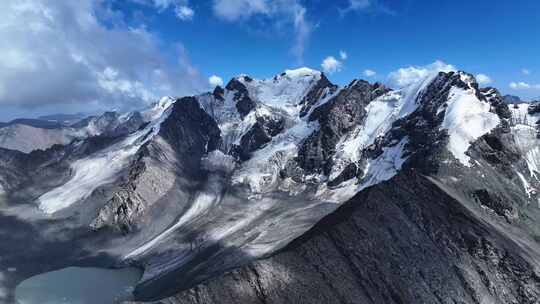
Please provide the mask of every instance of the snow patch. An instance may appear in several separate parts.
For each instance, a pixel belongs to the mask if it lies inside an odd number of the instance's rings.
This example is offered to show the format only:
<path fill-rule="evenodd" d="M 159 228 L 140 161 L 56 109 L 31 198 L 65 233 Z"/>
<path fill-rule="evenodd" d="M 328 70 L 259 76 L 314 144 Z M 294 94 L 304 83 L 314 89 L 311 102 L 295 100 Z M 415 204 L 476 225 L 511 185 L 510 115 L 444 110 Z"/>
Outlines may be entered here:
<path fill-rule="evenodd" d="M 317 82 L 321 79 L 322 75 L 320 72 L 306 68 L 302 68 L 295 70 L 288 70 L 282 74 L 278 75 L 271 79 L 246 81 L 245 78 L 238 78 L 247 88 L 250 96 L 255 102 L 264 104 L 266 106 L 285 111 L 289 116 L 298 116 L 300 109 L 299 104 L 306 95 Z"/>
<path fill-rule="evenodd" d="M 512 113 L 512 117 L 511 121 L 512 125 L 519 126 L 519 125 L 523 126 L 536 127 L 536 122 L 540 120 L 540 113 L 531 115 L 528 111 L 530 104 L 526 103 L 521 104 L 515 104 L 509 105 L 509 108 Z"/>
<path fill-rule="evenodd" d="M 154 121 L 160 118 L 164 111 L 169 108 L 173 103 L 174 105 L 175 99 L 172 97 L 162 97 L 159 101 L 153 104 L 152 107 L 146 110 L 141 112 L 141 114 L 143 117 L 144 121 L 149 122 Z"/>
<path fill-rule="evenodd" d="M 202 160 L 202 164 L 203 168 L 211 172 L 221 172 L 228 173 L 232 172 L 235 168 L 236 164 L 235 160 L 232 156 L 224 154 L 221 150 L 216 150 L 211 152 L 206 156 Z"/>
<path fill-rule="evenodd" d="M 409 140 L 406 136 L 398 143 L 393 146 L 383 148 L 383 153 L 378 157 L 369 161 L 365 171 L 359 191 L 368 187 L 390 179 L 394 176 L 401 170 L 402 166 L 407 159 L 404 155 L 404 149 Z"/>
<path fill-rule="evenodd" d="M 427 87 L 433 80 L 437 74 L 429 74 L 428 76 L 398 91 L 391 91 L 384 95 L 374 100 L 366 106 L 366 118 L 363 124 L 342 140 L 337 146 L 337 151 L 333 159 L 334 167 L 329 177 L 331 180 L 338 177 L 348 164 L 360 161 L 362 151 L 366 148 L 374 143 L 377 137 L 384 136 L 390 129 L 394 122 L 407 116 L 414 112 L 419 106 L 418 101 Z"/>
<path fill-rule="evenodd" d="M 500 122 L 499 117 L 495 114 L 490 112 L 490 104 L 479 100 L 476 96 L 473 90 L 465 90 L 453 87 L 450 92 L 445 115 L 441 128 L 447 130 L 450 137 L 448 147 L 451 153 L 465 166 L 470 166 L 470 158 L 465 154 L 471 143 L 483 135 L 494 129 Z"/>
<path fill-rule="evenodd" d="M 525 125 L 517 125 L 511 128 L 514 135 L 514 139 L 517 147 L 526 161 L 529 170 L 530 176 L 536 178 L 540 171 L 540 141 L 537 137 L 537 130 L 533 127 Z"/>
<path fill-rule="evenodd" d="M 516 171 L 516 173 L 520 179 L 529 198 L 531 198 L 531 195 L 535 193 L 537 191 L 532 187 L 531 186 L 526 179 L 520 172 Z"/>
<path fill-rule="evenodd" d="M 300 142 L 312 133 L 318 128 L 318 123 L 314 122 L 309 123 L 303 120 L 299 120 L 296 125 L 275 137 L 270 144 L 259 150 L 254 153 L 251 159 L 242 164 L 240 168 L 235 172 L 232 178 L 233 184 L 247 184 L 253 193 L 258 194 L 264 193 L 270 191 L 277 183 L 279 176 L 279 172 L 289 160 L 296 156 Z"/>
<path fill-rule="evenodd" d="M 141 255 L 147 252 L 165 239 L 175 231 L 181 227 L 204 217 L 212 207 L 216 205 L 222 197 L 223 187 L 221 183 L 211 178 L 203 190 L 197 193 L 195 198 L 190 207 L 176 222 L 167 229 L 159 234 L 149 241 L 140 246 L 123 257 L 123 259 L 130 259 Z"/>

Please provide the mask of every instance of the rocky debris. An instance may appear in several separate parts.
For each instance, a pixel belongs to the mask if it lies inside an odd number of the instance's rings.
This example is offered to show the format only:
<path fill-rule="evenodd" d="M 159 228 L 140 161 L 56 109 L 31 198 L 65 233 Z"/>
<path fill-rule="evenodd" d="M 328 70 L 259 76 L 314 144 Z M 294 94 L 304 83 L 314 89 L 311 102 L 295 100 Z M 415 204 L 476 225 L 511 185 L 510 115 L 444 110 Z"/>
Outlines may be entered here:
<path fill-rule="evenodd" d="M 366 114 L 365 107 L 374 99 L 388 92 L 389 89 L 380 84 L 376 84 L 372 85 L 363 80 L 354 81 L 336 96 L 324 104 L 313 110 L 309 117 L 309 121 L 319 121 L 320 129 L 313 133 L 304 141 L 299 149 L 297 160 L 299 166 L 309 172 L 323 172 L 328 175 L 332 167 L 331 159 L 335 152 L 336 145 L 342 137 L 344 135 L 355 127 L 361 124 Z"/>
<path fill-rule="evenodd" d="M 277 135 L 283 131 L 285 126 L 285 119 L 280 116 L 259 116 L 256 118 L 256 122 L 250 129 L 250 130 L 241 137 L 239 145 L 233 145 L 231 153 L 233 155 L 242 161 L 247 161 L 250 157 L 252 152 L 258 150 L 271 141 L 273 137 Z"/>
<path fill-rule="evenodd" d="M 157 302 L 162 304 L 295 303 L 523 303 L 536 303 L 540 297 L 540 278 L 535 266 L 539 252 L 538 243 L 531 243 L 534 248 L 528 253 L 501 229 L 479 218 L 466 207 L 467 203 L 451 196 L 428 179 L 412 172 L 403 172 L 391 180 L 365 190 L 274 256 L 248 265 Z"/>
<path fill-rule="evenodd" d="M 494 211 L 498 215 L 509 219 L 513 213 L 513 208 L 512 204 L 507 202 L 496 194 L 490 192 L 486 189 L 478 189 L 473 192 L 473 196 L 484 206 Z"/>
<path fill-rule="evenodd" d="M 497 128 L 490 133 L 484 135 L 472 145 L 471 149 L 477 154 L 479 158 L 486 160 L 489 164 L 497 168 L 499 172 L 500 172 L 509 178 L 515 177 L 513 167 L 523 158 L 517 147 L 507 121 L 503 121 L 500 127 Z"/>
<path fill-rule="evenodd" d="M 233 78 L 226 86 L 226 89 L 230 91 L 234 91 L 234 100 L 236 103 L 236 107 L 239 114 L 243 117 L 247 116 L 250 112 L 256 108 L 256 103 L 250 98 L 249 93 L 245 85 L 237 78 Z M 249 82 L 250 77 L 244 76 L 243 79 Z"/>
<path fill-rule="evenodd" d="M 146 164 L 141 161 L 135 164 L 131 169 L 128 176 L 127 181 L 120 186 L 120 190 L 116 191 L 103 207 L 99 211 L 97 216 L 90 225 L 92 229 L 97 230 L 106 227 L 111 227 L 125 234 L 129 233 L 134 230 L 137 221 L 139 221 L 145 209 L 147 203 L 141 195 L 137 191 L 137 180 L 144 172 Z"/>
<path fill-rule="evenodd" d="M 338 86 L 331 83 L 326 76 L 322 73 L 320 78 L 317 82 L 311 89 L 308 94 L 304 97 L 300 103 L 302 106 L 300 113 L 300 117 L 304 117 L 312 108 L 317 102 L 333 94 L 338 90 Z"/>
<path fill-rule="evenodd" d="M 142 128 L 146 123 L 141 113 L 139 112 L 133 112 L 129 114 L 129 118 L 122 122 L 110 133 L 104 135 L 115 137 L 130 134 Z"/>
<path fill-rule="evenodd" d="M 141 113 L 136 111 L 126 114 L 108 111 L 98 116 L 92 116 L 82 120 L 72 125 L 71 128 L 78 129 L 87 129 L 89 135 L 94 136 L 99 135 L 109 137 L 115 137 L 129 134 L 141 128 L 145 123 L 144 119 Z"/>

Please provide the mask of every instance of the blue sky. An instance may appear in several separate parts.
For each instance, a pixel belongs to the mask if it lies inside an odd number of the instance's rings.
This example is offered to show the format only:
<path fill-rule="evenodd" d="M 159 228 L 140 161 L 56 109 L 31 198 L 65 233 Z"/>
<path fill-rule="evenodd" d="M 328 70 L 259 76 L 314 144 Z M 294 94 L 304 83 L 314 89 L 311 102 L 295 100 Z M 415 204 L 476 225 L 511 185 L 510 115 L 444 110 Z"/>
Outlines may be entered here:
<path fill-rule="evenodd" d="M 0 39 L 14 42 L 0 48 L 0 105 L 5 109 L 0 115 L 2 120 L 21 115 L 31 116 L 49 112 L 92 111 L 107 108 L 125 109 L 142 106 L 161 95 L 178 95 L 191 94 L 209 89 L 208 78 L 214 74 L 225 81 L 242 72 L 263 79 L 286 69 L 305 66 L 326 71 L 330 79 L 339 84 L 345 84 L 356 78 L 393 84 L 391 73 L 399 68 L 414 67 L 420 68 L 439 60 L 476 75 L 484 84 L 497 87 L 501 92 L 531 98 L 540 96 L 540 28 L 538 24 L 539 0 L 510 1 L 344 0 L 339 1 L 305 0 L 83 0 L 65 4 L 69 1 L 24 0 L 28 7 L 21 6 L 19 0 L 8 0 L 5 19 L 13 26 L 0 29 Z M 21 93 L 20 84 L 25 83 L 31 86 Z"/>
<path fill-rule="evenodd" d="M 346 9 L 351 4 L 347 1 L 304 1 L 308 17 L 313 27 L 302 61 L 297 60 L 290 50 L 294 41 L 294 31 L 290 25 L 282 29 L 273 28 L 271 22 L 266 23 L 251 19 L 228 22 L 215 18 L 211 2 L 202 1 L 192 5 L 196 13 L 190 22 L 179 21 L 172 10 L 159 12 L 148 7 L 126 4 L 117 6 L 132 15 L 138 10 L 148 17 L 146 24 L 157 31 L 164 41 L 175 41 L 184 44 L 193 62 L 204 72 L 219 75 L 226 79 L 243 72 L 258 77 L 268 77 L 284 69 L 302 65 L 320 69 L 321 61 L 328 56 L 339 57 L 339 50 L 347 51 L 348 57 L 344 62 L 342 70 L 329 76 L 341 84 L 362 76 L 363 70 L 370 69 L 377 72 L 378 76 L 372 78 L 383 82 L 388 73 L 398 68 L 411 65 L 425 65 L 438 59 L 473 73 L 484 73 L 494 80 L 492 84 L 510 93 L 509 83 L 516 82 L 540 83 L 540 27 L 537 20 L 540 9 L 540 1 L 431 1 L 407 0 L 372 2 L 371 6 L 343 14 L 340 10 Z M 540 95 L 540 91 L 512 92 L 530 97 Z M 529 70 L 529 76 L 523 73 L 523 69 Z"/>

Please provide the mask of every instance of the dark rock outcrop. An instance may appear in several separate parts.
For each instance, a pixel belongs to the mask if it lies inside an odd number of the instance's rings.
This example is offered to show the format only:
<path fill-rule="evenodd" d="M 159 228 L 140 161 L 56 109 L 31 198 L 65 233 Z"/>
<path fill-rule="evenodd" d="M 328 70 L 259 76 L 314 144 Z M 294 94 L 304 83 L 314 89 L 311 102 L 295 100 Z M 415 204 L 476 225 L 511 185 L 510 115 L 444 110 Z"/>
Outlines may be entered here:
<path fill-rule="evenodd" d="M 178 176 L 195 181 L 204 177 L 204 172 L 201 172 L 201 160 L 208 152 L 216 150 L 221 142 L 220 131 L 215 122 L 200 106 L 197 100 L 192 97 L 178 99 L 172 107 L 170 114 L 160 127 L 158 139 L 150 141 L 137 154 L 124 181 L 113 194 L 106 204 L 102 207 L 91 225 L 92 229 L 100 229 L 106 227 L 110 227 L 123 233 L 128 233 L 134 230 L 140 222 L 144 222 L 143 214 L 150 204 L 151 197 L 159 197 L 158 193 L 163 191 L 159 186 L 165 176 Z M 176 160 L 172 165 L 167 160 L 172 158 Z M 174 180 L 168 182 L 174 185 Z M 176 185 L 181 189 L 181 185 Z"/>
<path fill-rule="evenodd" d="M 234 100 L 236 103 L 236 107 L 239 114 L 243 117 L 247 116 L 251 111 L 255 109 L 256 103 L 249 97 L 249 93 L 245 85 L 237 78 L 234 78 L 227 84 L 226 89 L 235 92 L 234 96 Z"/>
<path fill-rule="evenodd" d="M 232 148 L 231 154 L 244 161 L 250 158 L 252 152 L 258 150 L 271 141 L 273 137 L 279 134 L 284 129 L 285 123 L 285 118 L 278 116 L 258 116 L 256 122 L 246 134 L 244 134 L 240 140 L 240 145 L 234 145 Z"/>
<path fill-rule="evenodd" d="M 304 117 L 312 108 L 318 101 L 336 92 L 338 86 L 331 83 L 325 75 L 321 72 L 321 77 L 316 84 L 312 87 L 310 91 L 303 99 L 300 103 L 302 106 L 300 113 L 300 117 Z"/>
<path fill-rule="evenodd" d="M 320 129 L 312 134 L 304 141 L 299 150 L 297 161 L 299 166 L 308 172 L 323 172 L 328 175 L 332 167 L 331 158 L 334 155 L 336 146 L 341 137 L 355 127 L 362 123 L 365 118 L 366 114 L 365 108 L 371 101 L 389 91 L 389 89 L 380 84 L 371 84 L 365 81 L 359 80 L 352 83 L 334 98 L 322 105 L 312 111 L 309 118 L 310 121 L 318 121 L 320 125 Z"/>
<path fill-rule="evenodd" d="M 451 195 L 432 180 L 412 172 L 404 172 L 391 180 L 373 187 L 362 192 L 336 212 L 326 217 L 307 233 L 271 258 L 253 263 L 156 303 L 169 304 L 219 304 L 319 303 L 491 303 L 537 303 L 540 296 L 540 278 L 535 266 L 540 253 L 535 242 L 529 239 L 533 248 L 523 245 L 527 235 L 521 235 L 523 242 L 517 243 L 505 232 L 505 228 L 479 218 L 477 213 L 467 207 L 469 203 Z"/>

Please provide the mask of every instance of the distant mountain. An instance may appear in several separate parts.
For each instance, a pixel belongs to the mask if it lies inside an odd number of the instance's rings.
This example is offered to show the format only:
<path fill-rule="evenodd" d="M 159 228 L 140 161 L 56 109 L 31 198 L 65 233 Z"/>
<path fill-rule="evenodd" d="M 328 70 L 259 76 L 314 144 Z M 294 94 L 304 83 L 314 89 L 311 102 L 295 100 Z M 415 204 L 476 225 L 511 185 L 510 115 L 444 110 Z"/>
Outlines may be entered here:
<path fill-rule="evenodd" d="M 510 95 L 507 95 L 503 96 L 503 99 L 506 104 L 516 104 L 527 103 L 527 101 L 523 101 L 519 96 Z"/>
<path fill-rule="evenodd" d="M 20 119 L 15 119 L 6 123 L 0 123 L 0 128 L 8 126 L 17 125 L 24 125 L 33 127 L 37 128 L 48 129 L 59 129 L 65 126 L 61 122 L 39 119 L 30 119 L 22 118 Z"/>
<path fill-rule="evenodd" d="M 75 140 L 81 140 L 89 137 L 96 136 L 115 137 L 128 134 L 135 131 L 141 127 L 145 122 L 141 113 L 137 112 L 133 112 L 121 114 L 114 112 L 106 112 L 102 114 L 72 121 L 67 120 L 60 122 L 53 120 L 31 119 L 16 119 L 0 127 L 0 147 L 13 150 L 17 150 L 26 153 L 36 150 L 44 150 L 56 145 L 66 145 Z M 76 116 L 66 115 L 55 115 L 47 118 L 55 117 L 58 118 L 73 118 Z"/>
<path fill-rule="evenodd" d="M 74 123 L 88 116 L 82 113 L 77 113 L 75 114 L 54 114 L 42 116 L 38 117 L 39 120 L 44 120 L 48 121 L 55 122 L 65 125 L 69 125 Z"/>
<path fill-rule="evenodd" d="M 225 86 L 197 96 L 163 99 L 146 111 L 127 113 L 108 112 L 82 120 L 66 129 L 81 132 L 77 139 L 45 149 L 23 152 L 0 149 L 0 190 L 9 203 L 1 206 L 0 223 L 5 223 L 0 253 L 2 265 L 18 268 L 17 274 L 5 273 L 4 284 L 38 273 L 73 265 L 134 265 L 144 268 L 144 274 L 134 292 L 136 300 L 170 304 L 297 303 L 535 303 L 540 297 L 540 214 L 538 204 L 540 197 L 540 141 L 539 136 L 540 104 L 521 104 L 510 108 L 496 88 L 480 88 L 474 76 L 461 71 L 432 73 L 406 87 L 393 90 L 379 83 L 355 80 L 343 88 L 333 84 L 319 71 L 303 68 L 286 71 L 269 79 L 256 79 L 243 74 L 234 78 Z M 5 138 L 5 145 L 22 139 L 27 144 L 44 145 L 37 138 L 47 138 L 41 130 Z M 31 236 L 32 246 L 20 240 Z"/>

